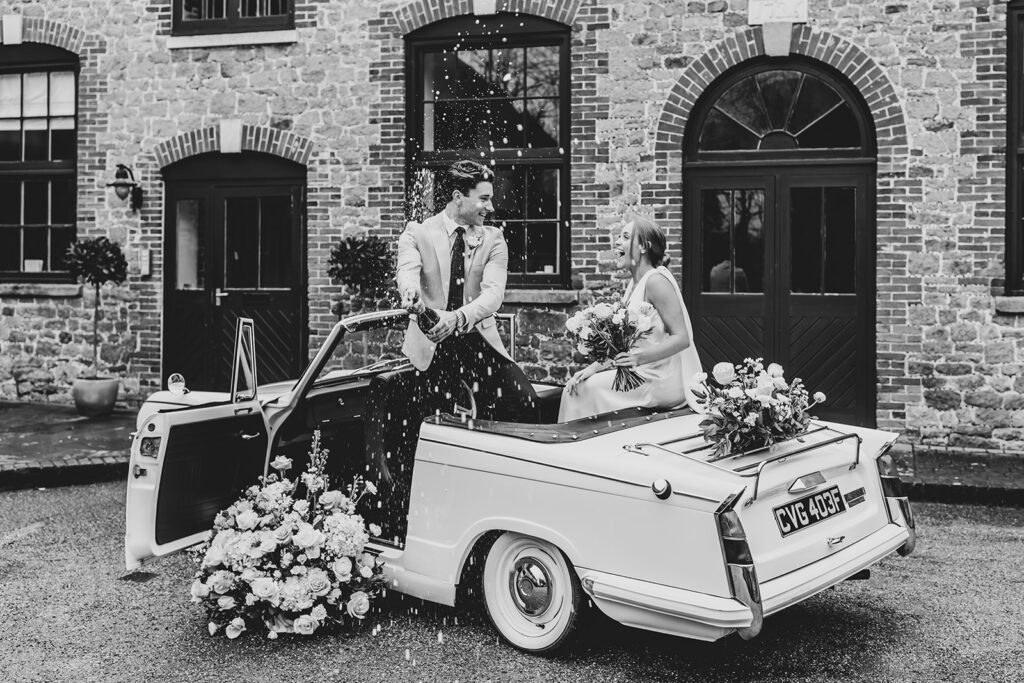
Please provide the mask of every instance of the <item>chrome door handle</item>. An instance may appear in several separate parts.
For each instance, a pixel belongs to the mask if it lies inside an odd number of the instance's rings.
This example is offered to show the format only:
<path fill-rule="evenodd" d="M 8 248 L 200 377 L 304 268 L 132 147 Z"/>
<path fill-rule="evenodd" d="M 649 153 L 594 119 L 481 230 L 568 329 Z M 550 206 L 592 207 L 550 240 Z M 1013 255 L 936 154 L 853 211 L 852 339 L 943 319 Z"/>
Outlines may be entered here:
<path fill-rule="evenodd" d="M 845 536 L 840 536 L 836 537 L 830 537 L 826 540 L 829 547 L 833 547 L 840 544 L 845 540 Z"/>
<path fill-rule="evenodd" d="M 258 433 L 248 434 L 240 432 L 239 435 L 243 440 L 250 440 L 256 438 L 261 434 Z"/>
<path fill-rule="evenodd" d="M 214 306 L 221 306 L 221 298 L 228 296 L 229 292 L 223 291 L 218 287 L 214 292 L 213 296 L 214 298 Z"/>
<path fill-rule="evenodd" d="M 139 465 L 135 464 L 132 469 L 132 473 L 134 478 L 139 478 L 146 475 L 148 471 L 144 468 L 141 468 Z"/>

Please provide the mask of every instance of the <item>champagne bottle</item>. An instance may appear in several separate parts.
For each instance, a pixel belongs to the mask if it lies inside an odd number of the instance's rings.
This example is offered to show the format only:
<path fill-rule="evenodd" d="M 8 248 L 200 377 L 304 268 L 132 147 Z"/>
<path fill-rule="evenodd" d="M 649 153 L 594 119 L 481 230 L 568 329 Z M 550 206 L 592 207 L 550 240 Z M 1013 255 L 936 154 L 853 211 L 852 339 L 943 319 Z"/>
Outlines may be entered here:
<path fill-rule="evenodd" d="M 416 314 L 417 324 L 421 330 L 426 334 L 430 330 L 439 322 L 440 317 L 436 310 L 424 306 L 422 310 Z"/>

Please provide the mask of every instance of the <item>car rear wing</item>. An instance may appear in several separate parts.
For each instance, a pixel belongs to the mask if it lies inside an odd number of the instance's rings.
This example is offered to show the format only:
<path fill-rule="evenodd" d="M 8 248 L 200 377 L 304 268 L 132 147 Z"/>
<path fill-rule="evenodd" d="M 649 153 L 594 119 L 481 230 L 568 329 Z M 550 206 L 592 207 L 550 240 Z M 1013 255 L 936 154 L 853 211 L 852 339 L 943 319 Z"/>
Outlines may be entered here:
<path fill-rule="evenodd" d="M 830 426 L 821 425 L 799 435 L 778 441 L 771 445 L 739 453 L 716 462 L 711 462 L 697 455 L 700 451 L 707 451 L 712 447 L 706 444 L 680 449 L 674 449 L 667 446 L 703 438 L 703 434 L 698 432 L 668 441 L 657 443 L 641 443 L 623 446 L 624 450 L 646 456 L 649 449 L 659 450 L 741 478 L 754 478 L 751 495 L 744 504 L 744 508 L 750 505 L 757 499 L 762 472 L 771 464 L 834 444 L 840 444 L 851 439 L 854 444 L 853 461 L 849 469 L 853 470 L 860 464 L 861 438 L 858 434 L 843 432 Z M 732 467 L 720 464 L 730 460 Z M 760 457 L 767 452 L 768 457 Z"/>

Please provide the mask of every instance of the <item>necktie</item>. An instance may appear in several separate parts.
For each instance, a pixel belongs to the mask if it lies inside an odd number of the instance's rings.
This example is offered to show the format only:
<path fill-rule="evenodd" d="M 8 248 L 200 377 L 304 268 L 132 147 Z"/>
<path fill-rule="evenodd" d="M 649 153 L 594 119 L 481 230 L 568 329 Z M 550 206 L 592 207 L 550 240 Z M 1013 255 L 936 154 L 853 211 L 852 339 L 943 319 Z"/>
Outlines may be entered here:
<path fill-rule="evenodd" d="M 456 226 L 456 235 L 451 254 L 451 268 L 449 286 L 449 292 L 446 310 L 450 311 L 455 310 L 462 306 L 464 294 L 465 264 L 464 260 L 465 246 L 464 238 L 465 226 Z"/>

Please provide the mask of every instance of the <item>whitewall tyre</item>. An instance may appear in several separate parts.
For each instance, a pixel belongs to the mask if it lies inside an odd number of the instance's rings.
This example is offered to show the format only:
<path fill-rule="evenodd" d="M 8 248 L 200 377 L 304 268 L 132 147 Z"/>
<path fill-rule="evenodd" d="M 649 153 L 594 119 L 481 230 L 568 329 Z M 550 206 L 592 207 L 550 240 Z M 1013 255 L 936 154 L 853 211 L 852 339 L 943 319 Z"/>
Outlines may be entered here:
<path fill-rule="evenodd" d="M 488 551 L 483 571 L 482 586 L 485 606 L 490 620 L 502 637 L 512 645 L 526 652 L 544 653 L 553 651 L 565 643 L 577 625 L 582 601 L 582 590 L 575 572 L 557 547 L 545 541 L 507 531 L 497 539 Z"/>

